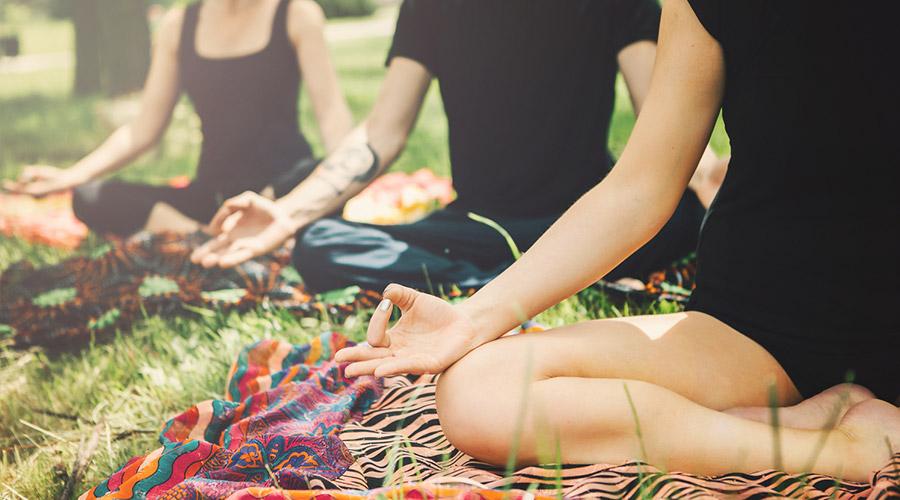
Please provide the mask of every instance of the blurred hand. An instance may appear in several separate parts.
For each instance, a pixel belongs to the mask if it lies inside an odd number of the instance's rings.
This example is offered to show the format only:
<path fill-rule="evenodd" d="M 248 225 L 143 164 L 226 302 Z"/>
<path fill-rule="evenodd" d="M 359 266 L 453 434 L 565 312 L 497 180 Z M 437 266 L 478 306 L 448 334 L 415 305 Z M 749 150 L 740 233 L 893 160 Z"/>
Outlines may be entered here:
<path fill-rule="evenodd" d="M 247 192 L 226 201 L 213 218 L 208 228 L 214 238 L 194 251 L 191 257 L 192 262 L 208 268 L 219 266 L 225 268 L 234 267 L 248 260 L 271 252 L 277 249 L 293 236 L 296 231 L 289 215 L 283 213 L 273 201 L 253 192 Z"/>
<path fill-rule="evenodd" d="M 385 300 L 377 307 L 368 327 L 367 338 L 368 345 L 360 345 L 344 349 L 337 353 L 335 359 L 339 362 L 351 362 L 346 371 L 347 376 L 375 375 L 380 377 L 407 374 L 441 373 L 483 342 L 478 339 L 473 321 L 458 308 L 438 298 L 398 285 L 390 285 L 384 292 Z M 394 304 L 401 309 L 403 315 L 393 328 L 387 329 Z"/>
<path fill-rule="evenodd" d="M 26 167 L 16 181 L 4 181 L 3 186 L 8 191 L 20 194 L 25 194 L 37 197 L 42 197 L 55 193 L 70 190 L 85 182 L 81 175 L 71 169 L 61 169 L 50 166 L 35 165 Z"/>

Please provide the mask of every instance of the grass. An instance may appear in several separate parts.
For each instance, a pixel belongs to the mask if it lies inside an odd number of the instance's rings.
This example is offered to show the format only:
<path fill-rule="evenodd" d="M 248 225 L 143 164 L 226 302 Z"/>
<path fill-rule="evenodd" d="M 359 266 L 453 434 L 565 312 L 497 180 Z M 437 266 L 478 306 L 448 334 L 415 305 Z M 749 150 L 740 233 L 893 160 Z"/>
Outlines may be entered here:
<path fill-rule="evenodd" d="M 180 318 L 148 317 L 108 341 L 93 343 L 79 352 L 52 353 L 37 349 L 19 351 L 0 344 L 0 486 L 0 498 L 52 498 L 60 493 L 80 449 L 98 427 L 102 433 L 91 464 L 75 491 L 83 491 L 119 468 L 128 458 L 155 449 L 158 429 L 168 417 L 204 399 L 220 397 L 229 366 L 243 345 L 270 336 L 301 344 L 326 329 L 337 329 L 356 339 L 364 338 L 365 312 L 338 326 L 316 318 L 299 320 L 282 311 L 263 308 L 243 314 L 195 314 Z M 72 74 L 68 68 L 0 77 L 0 178 L 14 177 L 24 164 L 41 163 L 68 166 L 99 144 L 133 107 L 133 98 L 112 103 L 93 98 L 73 99 L 67 96 Z M 199 139 L 199 125 L 187 102 L 182 102 L 160 147 L 120 174 L 123 178 L 159 183 L 175 175 L 193 173 Z M 356 117 L 363 117 L 378 94 L 389 39 L 374 39 L 340 43 L 332 49 L 343 87 Z M 445 120 L 436 85 L 427 99 L 414 134 L 394 169 L 408 172 L 426 166 L 446 176 L 449 172 Z M 663 304 L 643 311 L 611 305 L 601 293 L 589 290 L 551 309 L 538 319 L 550 327 L 591 319 L 627 315 L 639 312 L 672 312 L 677 307 Z M 70 29 L 65 23 L 43 22 L 22 27 L 25 51 L 31 53 L 65 51 Z M 0 270 L 21 258 L 40 264 L 56 262 L 67 255 L 63 252 L 0 237 Z M 619 154 L 635 121 L 621 82 L 610 140 L 613 151 Z M 301 98 L 302 122 L 317 151 L 321 153 L 307 94 Z M 720 126 L 713 141 L 721 148 L 726 142 Z"/>

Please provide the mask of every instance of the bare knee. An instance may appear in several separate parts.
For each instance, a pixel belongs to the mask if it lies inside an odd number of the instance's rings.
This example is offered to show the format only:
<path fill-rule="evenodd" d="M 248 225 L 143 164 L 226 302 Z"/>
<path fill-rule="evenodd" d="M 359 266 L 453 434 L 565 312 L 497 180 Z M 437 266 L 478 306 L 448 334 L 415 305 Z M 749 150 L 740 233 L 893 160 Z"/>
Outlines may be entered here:
<path fill-rule="evenodd" d="M 437 409 L 442 428 L 450 443 L 463 452 L 480 460 L 495 464 L 503 464 L 509 455 L 515 432 L 516 410 L 516 398 L 522 395 L 521 383 L 531 383 L 523 378 L 518 385 L 509 380 L 504 380 L 506 372 L 501 366 L 515 354 L 501 350 L 494 342 L 480 347 L 460 360 L 439 378 L 437 386 Z M 512 389 L 516 385 L 520 386 L 519 390 Z"/>
<path fill-rule="evenodd" d="M 73 191 L 72 196 L 72 208 L 75 215 L 79 220 L 92 229 L 97 229 L 102 224 L 104 208 L 108 209 L 110 207 L 102 207 L 100 201 L 100 195 L 102 187 L 102 181 L 93 181 L 76 187 Z"/>

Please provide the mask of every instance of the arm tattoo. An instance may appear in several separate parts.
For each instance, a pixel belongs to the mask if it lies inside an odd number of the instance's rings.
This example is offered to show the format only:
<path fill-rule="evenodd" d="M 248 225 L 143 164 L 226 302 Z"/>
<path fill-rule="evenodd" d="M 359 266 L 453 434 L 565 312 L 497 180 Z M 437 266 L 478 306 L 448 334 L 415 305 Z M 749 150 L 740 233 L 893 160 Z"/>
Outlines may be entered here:
<path fill-rule="evenodd" d="M 343 195 L 349 187 L 355 183 L 368 183 L 377 175 L 380 169 L 379 159 L 375 151 L 367 144 L 358 144 L 341 149 L 323 162 L 318 178 L 329 186 L 333 192 L 330 196 L 337 197 Z"/>

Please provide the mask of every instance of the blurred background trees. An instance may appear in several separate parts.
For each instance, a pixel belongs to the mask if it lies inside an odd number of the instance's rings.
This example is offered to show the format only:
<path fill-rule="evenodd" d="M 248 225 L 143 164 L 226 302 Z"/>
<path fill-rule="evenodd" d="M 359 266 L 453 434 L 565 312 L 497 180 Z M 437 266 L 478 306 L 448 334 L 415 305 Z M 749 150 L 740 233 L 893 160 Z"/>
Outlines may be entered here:
<path fill-rule="evenodd" d="M 69 13 L 75 28 L 75 41 L 76 63 L 74 90 L 76 95 L 103 94 L 109 96 L 120 95 L 141 89 L 149 66 L 151 49 L 150 30 L 147 18 L 147 4 L 145 0 L 69 0 L 65 2 L 73 7 Z"/>
<path fill-rule="evenodd" d="M 139 90 L 143 86 L 151 55 L 151 27 L 148 17 L 149 10 L 154 4 L 164 7 L 191 3 L 191 0 L 1 0 L 0 5 L 0 48 L 8 55 L 15 55 L 14 50 L 19 44 L 14 17 L 31 16 L 43 16 L 71 21 L 74 28 L 75 67 L 73 89 L 75 95 L 92 95 L 117 96 Z M 322 7 L 328 17 L 354 17 L 371 15 L 378 7 L 379 0 L 316 0 Z M 6 15 L 14 8 L 18 16 Z"/>

